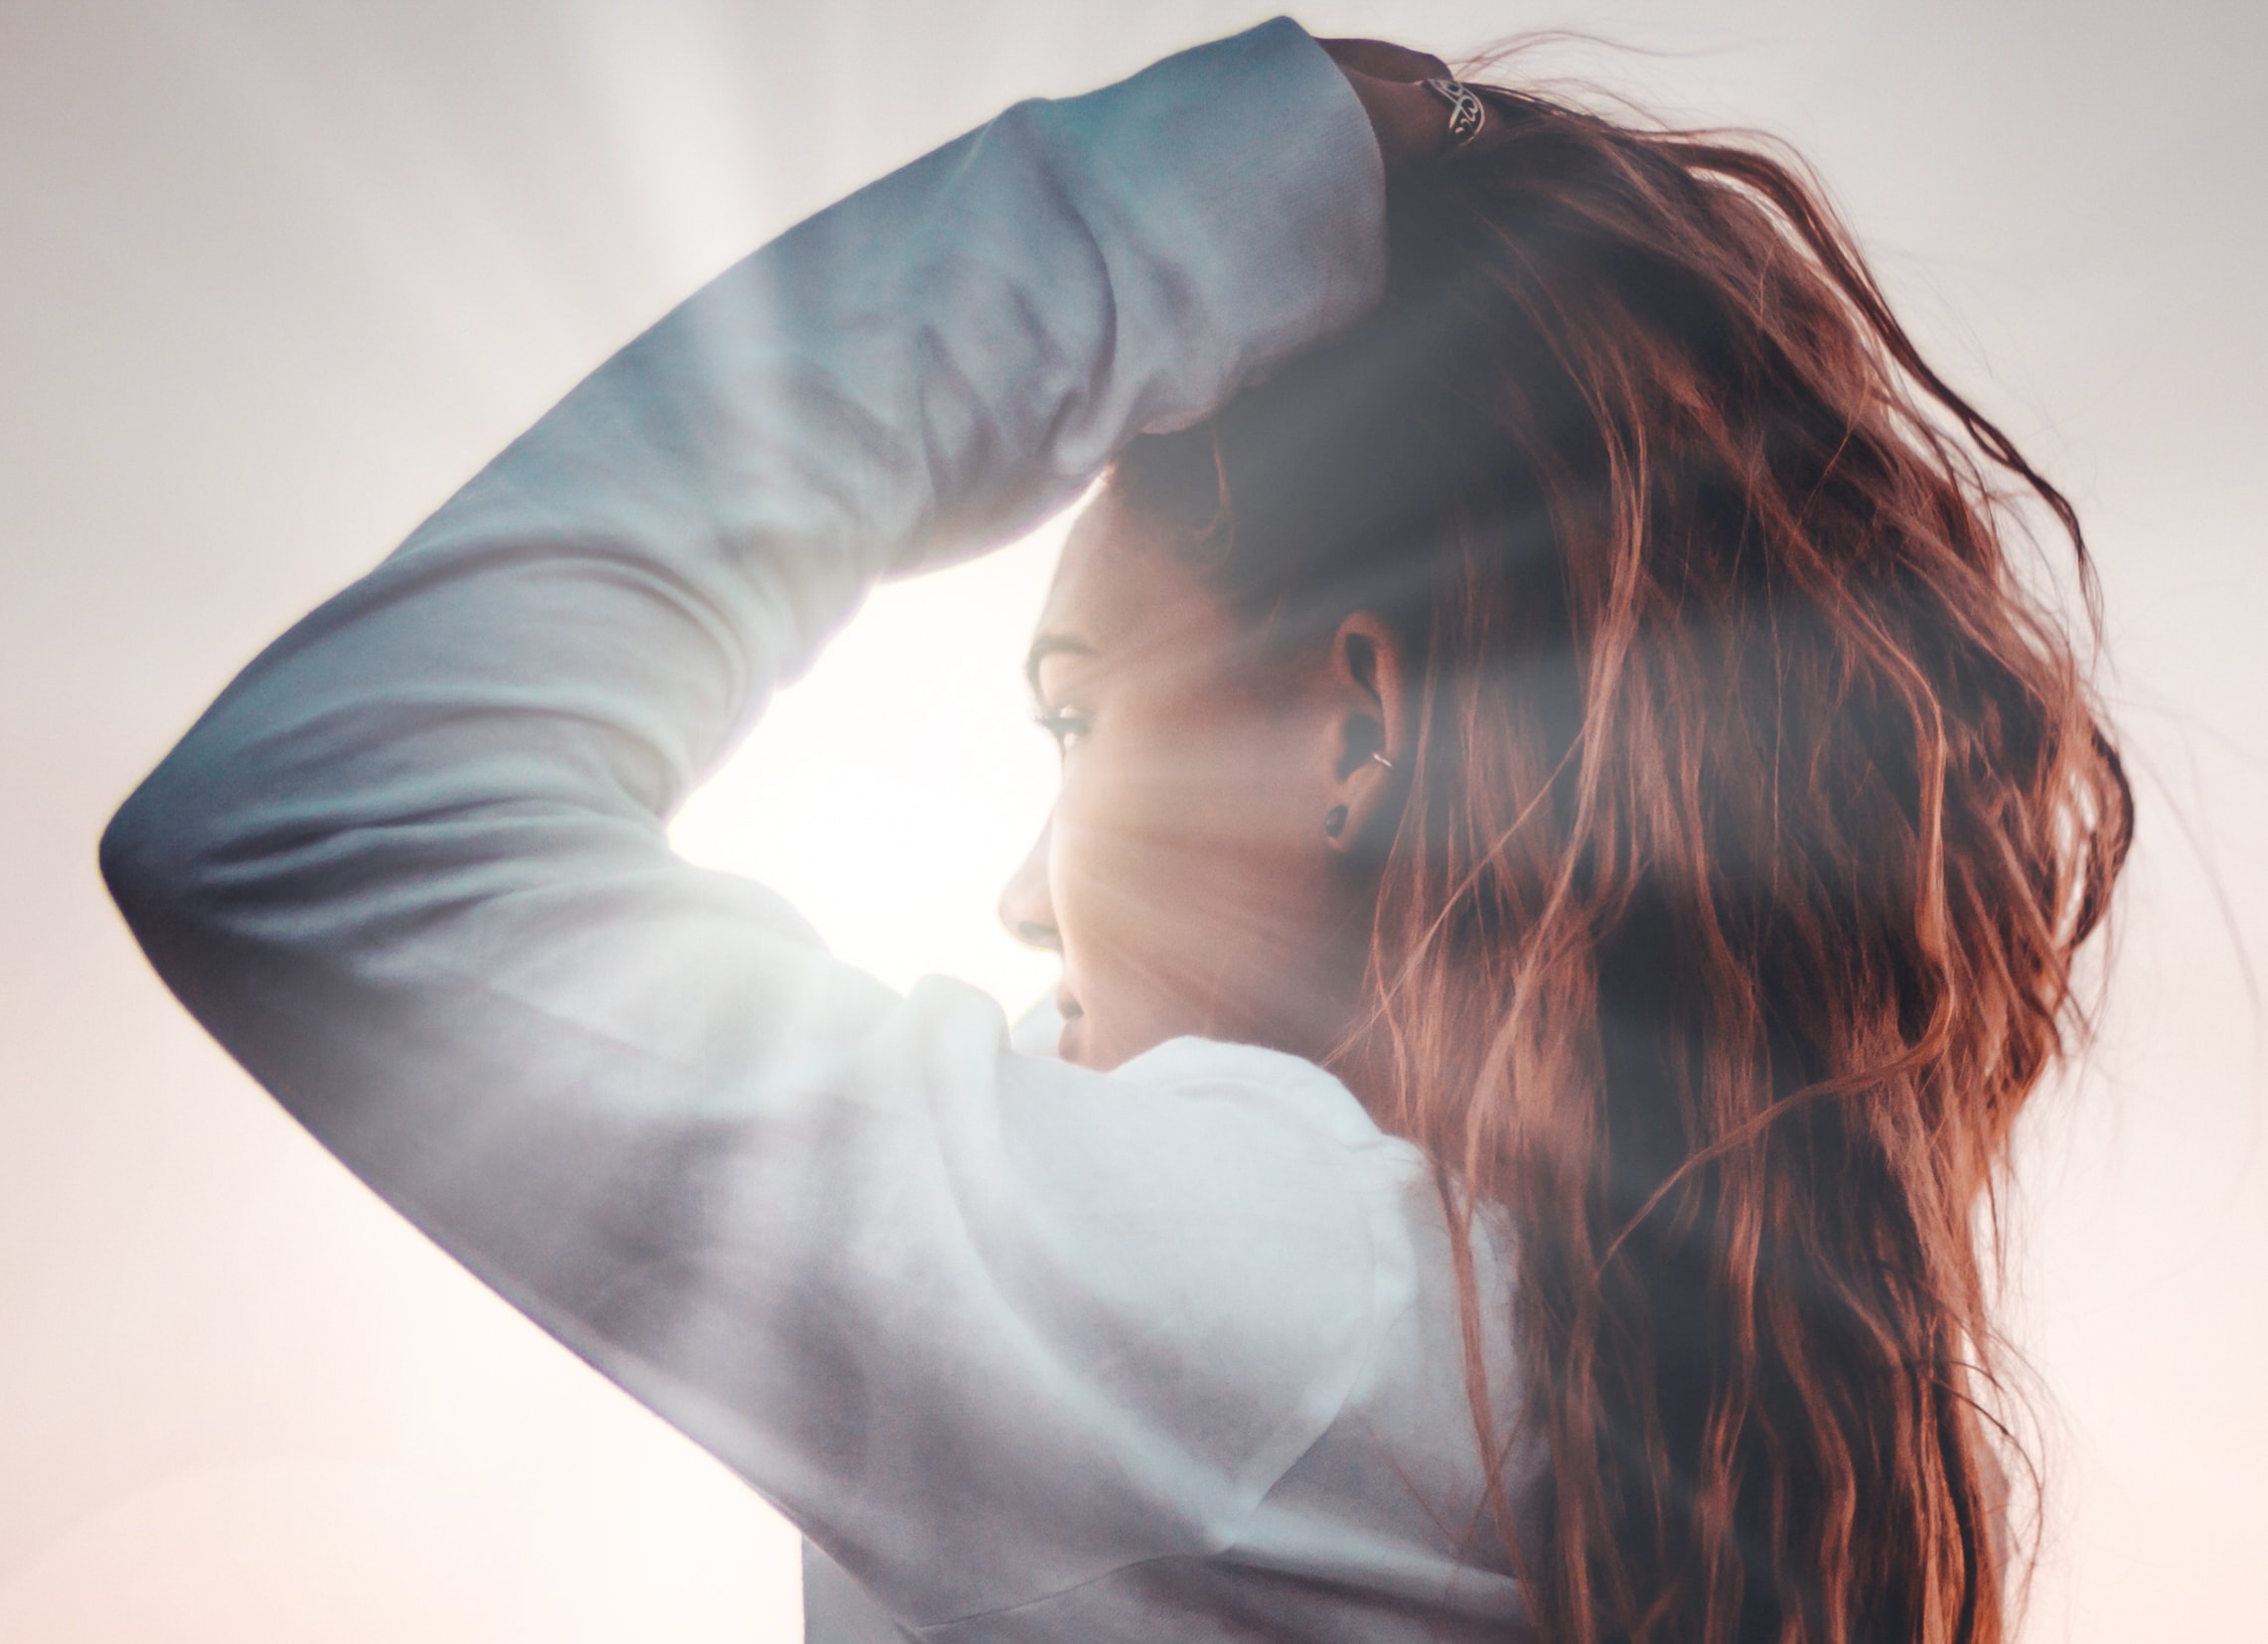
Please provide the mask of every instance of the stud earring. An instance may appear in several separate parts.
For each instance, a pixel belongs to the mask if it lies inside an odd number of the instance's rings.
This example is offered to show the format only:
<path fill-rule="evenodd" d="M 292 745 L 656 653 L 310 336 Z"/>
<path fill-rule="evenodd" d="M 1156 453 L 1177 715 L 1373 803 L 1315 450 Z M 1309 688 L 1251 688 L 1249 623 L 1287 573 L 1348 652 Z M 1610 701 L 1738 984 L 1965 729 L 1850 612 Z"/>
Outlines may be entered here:
<path fill-rule="evenodd" d="M 1370 761 L 1377 763 L 1391 773 L 1395 768 L 1394 763 L 1380 752 L 1374 750 L 1368 756 Z"/>
<path fill-rule="evenodd" d="M 1335 806 L 1328 811 L 1323 821 L 1323 830 L 1327 837 L 1335 838 L 1340 835 L 1348 820 L 1348 811 L 1346 806 Z"/>

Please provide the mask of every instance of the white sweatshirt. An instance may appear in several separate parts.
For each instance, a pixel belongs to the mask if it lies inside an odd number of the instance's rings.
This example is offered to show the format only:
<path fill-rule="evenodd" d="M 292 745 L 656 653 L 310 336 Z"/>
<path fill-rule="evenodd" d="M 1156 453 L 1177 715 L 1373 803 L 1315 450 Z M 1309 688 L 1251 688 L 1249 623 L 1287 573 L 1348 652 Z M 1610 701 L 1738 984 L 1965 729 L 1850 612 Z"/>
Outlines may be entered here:
<path fill-rule="evenodd" d="M 1424 1161 L 1315 1066 L 1257 1048 L 1177 1039 L 1107 1075 L 1012 1053 L 991 999 L 943 979 L 901 996 L 835 960 L 779 898 L 672 854 L 665 819 L 880 576 L 984 549 L 1067 502 L 1134 432 L 1180 425 L 1376 302 L 1384 278 L 1383 171 L 1366 119 L 1340 74 L 1296 25 L 1281 19 L 1073 100 L 1027 102 L 806 222 L 719 277 L 594 373 L 366 577 L 307 617 L 250 664 L 121 811 L 103 841 L 103 870 L 154 966 L 200 1019 L 328 1148 L 503 1296 L 748 1480 L 805 1532 L 813 1640 L 1398 1640 L 1517 1637 L 1522 1609 L 1482 1496 L 1443 1219 Z M 1503 1343 L 1506 1275 L 1493 1246 L 1478 1252 L 1490 1341 Z"/>

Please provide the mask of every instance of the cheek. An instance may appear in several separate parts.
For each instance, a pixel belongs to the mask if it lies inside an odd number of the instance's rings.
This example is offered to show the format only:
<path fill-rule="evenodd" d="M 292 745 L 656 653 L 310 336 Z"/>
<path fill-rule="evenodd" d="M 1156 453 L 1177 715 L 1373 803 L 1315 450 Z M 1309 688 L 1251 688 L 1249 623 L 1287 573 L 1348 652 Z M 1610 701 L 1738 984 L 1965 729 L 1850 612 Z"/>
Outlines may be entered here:
<path fill-rule="evenodd" d="M 1050 885 L 1065 952 L 1066 979 L 1086 1017 L 1083 1033 L 1092 1060 L 1118 1060 L 1179 1033 L 1252 1033 L 1249 1004 L 1255 978 L 1282 968 L 1307 932 L 1301 865 L 1288 783 L 1264 724 L 1220 719 L 1203 728 L 1120 724 L 1068 758 L 1051 835 Z"/>

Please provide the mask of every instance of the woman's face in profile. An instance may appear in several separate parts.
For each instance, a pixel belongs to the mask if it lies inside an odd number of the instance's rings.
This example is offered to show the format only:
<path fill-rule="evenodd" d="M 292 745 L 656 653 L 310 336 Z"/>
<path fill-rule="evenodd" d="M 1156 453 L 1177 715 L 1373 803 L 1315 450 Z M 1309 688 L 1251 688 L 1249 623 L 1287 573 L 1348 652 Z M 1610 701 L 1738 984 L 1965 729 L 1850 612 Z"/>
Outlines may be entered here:
<path fill-rule="evenodd" d="M 1326 830 L 1344 731 L 1327 655 L 1266 658 L 1161 530 L 1106 490 L 1074 525 L 1038 626 L 1028 662 L 1038 718 L 1061 745 L 1060 792 L 1047 824 L 1000 899 L 1001 919 L 1020 940 L 1061 953 L 1062 1057 L 1102 1070 L 1185 1033 L 1268 1046 L 1319 1060 L 1343 1031 L 1361 979 L 1370 901 Z"/>

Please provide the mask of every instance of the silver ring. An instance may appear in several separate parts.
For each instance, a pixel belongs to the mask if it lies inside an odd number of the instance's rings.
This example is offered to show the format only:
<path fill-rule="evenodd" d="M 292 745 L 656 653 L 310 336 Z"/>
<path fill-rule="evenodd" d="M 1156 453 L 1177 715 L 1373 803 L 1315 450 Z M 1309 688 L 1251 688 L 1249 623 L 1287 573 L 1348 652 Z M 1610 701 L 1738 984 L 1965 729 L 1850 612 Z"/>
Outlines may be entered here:
<path fill-rule="evenodd" d="M 1471 88 L 1452 78 L 1429 78 L 1422 82 L 1426 88 L 1446 103 L 1449 109 L 1447 130 L 1451 149 L 1465 147 L 1478 136 L 1484 121 L 1485 110 L 1483 102 Z"/>

